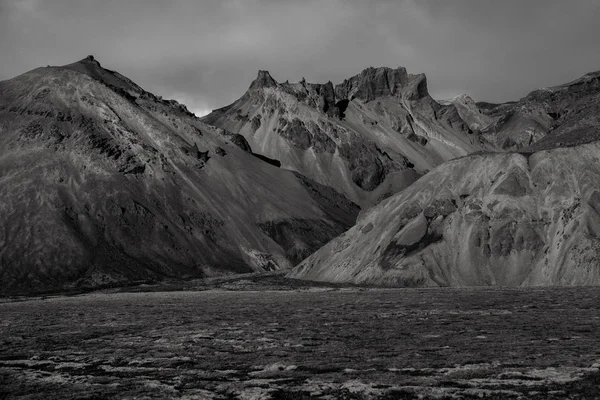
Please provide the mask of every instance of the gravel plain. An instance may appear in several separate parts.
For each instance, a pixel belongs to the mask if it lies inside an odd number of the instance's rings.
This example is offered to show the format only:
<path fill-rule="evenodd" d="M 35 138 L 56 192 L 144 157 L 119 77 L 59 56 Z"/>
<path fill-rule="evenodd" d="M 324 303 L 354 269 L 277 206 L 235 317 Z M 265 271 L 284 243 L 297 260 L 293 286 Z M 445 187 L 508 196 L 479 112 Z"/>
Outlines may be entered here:
<path fill-rule="evenodd" d="M 596 288 L 475 289 L 386 289 L 307 287 L 289 287 L 285 290 L 252 290 L 251 281 L 228 282 L 229 287 L 197 291 L 137 292 L 104 291 L 72 296 L 51 296 L 43 298 L 6 299 L 0 302 L 0 399 L 198 398 L 289 399 L 317 398 L 328 399 L 465 398 L 527 399 L 600 398 L 600 291 Z"/>

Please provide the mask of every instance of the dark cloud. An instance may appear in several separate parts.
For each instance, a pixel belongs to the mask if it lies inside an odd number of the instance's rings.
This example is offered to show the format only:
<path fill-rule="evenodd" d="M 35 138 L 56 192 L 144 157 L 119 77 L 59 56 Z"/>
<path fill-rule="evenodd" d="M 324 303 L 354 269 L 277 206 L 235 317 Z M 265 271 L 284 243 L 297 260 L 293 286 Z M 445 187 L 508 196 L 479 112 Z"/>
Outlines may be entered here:
<path fill-rule="evenodd" d="M 600 67 L 600 53 L 598 49 L 600 2 L 593 0 L 547 0 L 529 1 L 455 0 L 451 1 L 419 0 L 394 1 L 390 0 L 283 0 L 170 0 L 0 0 L 0 79 L 6 79 L 38 66 L 66 64 L 93 53 L 107 67 L 118 70 L 149 90 L 166 97 L 177 98 L 199 112 L 227 104 L 241 95 L 253 80 L 258 69 L 268 69 L 277 80 L 299 81 L 304 76 L 308 81 L 337 83 L 369 66 L 406 66 L 411 73 L 427 73 L 431 93 L 440 99 L 467 92 L 477 100 L 502 101 L 517 99 L 532 89 L 565 82 Z"/>

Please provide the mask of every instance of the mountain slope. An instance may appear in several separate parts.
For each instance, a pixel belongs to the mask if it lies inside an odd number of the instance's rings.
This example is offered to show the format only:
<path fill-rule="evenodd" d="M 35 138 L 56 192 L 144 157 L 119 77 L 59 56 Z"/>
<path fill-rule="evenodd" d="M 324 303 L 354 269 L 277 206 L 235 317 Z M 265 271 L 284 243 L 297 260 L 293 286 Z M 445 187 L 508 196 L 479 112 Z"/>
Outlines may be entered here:
<path fill-rule="evenodd" d="M 217 274 L 288 268 L 352 225 L 359 208 L 338 194 L 308 179 L 278 168 L 254 156 L 248 143 L 240 136 L 204 124 L 177 102 L 162 100 L 116 72 L 104 69 L 92 56 L 65 67 L 39 68 L 0 84 L 0 292 L 8 293 L 58 289 L 73 286 L 93 287 L 106 284 L 127 284 L 135 281 L 196 277 Z"/>
<path fill-rule="evenodd" d="M 600 72 L 594 72 L 566 84 L 534 91 L 519 101 L 501 104 L 475 103 L 465 95 L 443 103 L 455 108 L 473 130 L 480 130 L 484 139 L 506 149 L 520 149 L 519 152 L 497 153 L 480 152 L 444 163 L 402 192 L 364 213 L 354 227 L 312 255 L 288 274 L 297 278 L 343 282 L 370 283 L 395 286 L 548 285 L 600 285 L 600 156 Z"/>
<path fill-rule="evenodd" d="M 494 121 L 487 128 L 482 130 L 482 135 L 489 141 L 507 150 L 515 150 L 532 151 L 587 143 L 600 139 L 597 128 L 600 122 L 600 70 L 585 75 L 569 83 L 533 91 L 519 101 L 497 105 L 481 104 L 483 111 Z"/>
<path fill-rule="evenodd" d="M 281 161 L 282 167 L 296 171 L 320 183 L 334 188 L 362 206 L 367 206 L 408 186 L 419 176 L 447 160 L 491 147 L 481 140 L 461 118 L 455 107 L 441 105 L 429 96 L 425 75 L 409 75 L 404 68 L 370 68 L 334 87 L 332 83 L 323 84 L 276 82 L 267 71 L 261 71 L 246 93 L 239 100 L 204 117 L 203 121 L 244 136 L 257 152 Z"/>
<path fill-rule="evenodd" d="M 598 142 L 575 147 L 559 148 L 522 155 L 517 153 L 473 155 L 447 162 L 429 173 L 407 189 L 374 207 L 359 218 L 357 225 L 328 244 L 297 266 L 288 276 L 297 278 L 341 282 L 368 283 L 395 286 L 464 286 L 487 285 L 517 286 L 544 285 L 600 285 L 600 146 Z"/>
<path fill-rule="evenodd" d="M 459 115 L 468 125 L 471 130 L 478 132 L 485 129 L 493 122 L 493 118 L 483 111 L 472 98 L 465 94 L 463 94 L 450 100 L 440 101 L 438 100 L 439 103 L 445 105 L 451 105 L 455 107 Z"/>

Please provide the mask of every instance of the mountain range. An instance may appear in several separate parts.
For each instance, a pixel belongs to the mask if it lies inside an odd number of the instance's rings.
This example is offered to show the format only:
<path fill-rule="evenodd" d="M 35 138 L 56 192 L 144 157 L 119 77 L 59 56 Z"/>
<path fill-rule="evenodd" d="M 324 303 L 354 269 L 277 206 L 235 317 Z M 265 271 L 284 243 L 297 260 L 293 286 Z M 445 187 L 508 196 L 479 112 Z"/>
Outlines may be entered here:
<path fill-rule="evenodd" d="M 478 152 L 446 162 L 433 170 L 406 189 L 362 214 L 354 227 L 318 251 L 293 270 L 289 276 L 309 279 L 400 286 L 469 286 L 596 285 L 600 283 L 600 148 L 599 142 L 600 72 L 594 72 L 567 84 L 534 91 L 519 101 L 498 105 L 474 102 L 464 96 L 450 101 L 473 129 L 478 128 L 485 141 L 505 150 L 497 152 Z"/>
<path fill-rule="evenodd" d="M 260 71 L 243 96 L 232 104 L 199 119 L 180 103 L 156 96 L 90 56 L 74 64 L 37 69 L 0 83 L 0 292 L 5 294 L 126 285 L 170 279 L 178 280 L 255 271 L 287 271 L 290 278 L 391 286 L 549 285 L 594 285 L 600 283 L 600 192 L 599 126 L 600 72 L 591 73 L 569 83 L 532 92 L 518 101 L 501 104 L 477 102 L 466 95 L 438 102 L 429 95 L 426 76 L 409 74 L 405 68 L 369 68 L 339 84 L 277 82 L 267 71 Z"/>

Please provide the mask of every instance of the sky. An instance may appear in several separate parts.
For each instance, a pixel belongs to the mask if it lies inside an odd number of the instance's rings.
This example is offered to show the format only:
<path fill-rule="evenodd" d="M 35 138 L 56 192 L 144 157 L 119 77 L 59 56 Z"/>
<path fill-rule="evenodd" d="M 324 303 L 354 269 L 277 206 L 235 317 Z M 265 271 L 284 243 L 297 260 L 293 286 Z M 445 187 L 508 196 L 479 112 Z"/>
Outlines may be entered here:
<path fill-rule="evenodd" d="M 443 100 L 466 92 L 477 101 L 500 102 L 519 99 L 534 89 L 568 82 L 588 72 L 600 69 L 600 0 L 264 0 L 0 0 L 0 80 L 8 79 L 40 66 L 68 64 L 92 54 L 104 67 L 118 71 L 153 93 L 178 100 L 199 116 L 233 102 L 245 92 L 260 69 L 268 70 L 277 81 L 332 82 L 336 84 L 370 66 L 406 67 L 410 73 L 426 73 L 431 96 Z"/>

